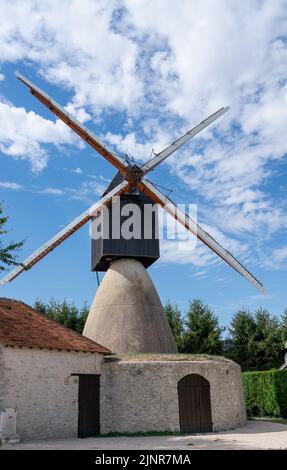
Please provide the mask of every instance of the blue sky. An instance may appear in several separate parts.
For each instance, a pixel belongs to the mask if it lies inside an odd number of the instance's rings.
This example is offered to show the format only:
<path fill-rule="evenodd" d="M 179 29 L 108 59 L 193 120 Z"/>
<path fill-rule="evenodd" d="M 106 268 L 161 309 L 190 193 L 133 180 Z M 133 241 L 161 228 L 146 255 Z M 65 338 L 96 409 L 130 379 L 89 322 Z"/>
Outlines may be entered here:
<path fill-rule="evenodd" d="M 230 111 L 153 172 L 152 181 L 172 190 L 172 199 L 177 203 L 198 204 L 198 222 L 212 234 L 263 282 L 269 294 L 263 296 L 243 278 L 215 257 L 199 241 L 194 251 L 183 250 L 184 244 L 162 242 L 161 259 L 148 270 L 164 303 L 168 298 L 185 310 L 189 299 L 199 297 L 211 305 L 225 325 L 238 308 L 268 307 L 274 314 L 280 314 L 287 305 L 286 290 L 287 248 L 286 165 L 287 81 L 286 71 L 287 47 L 286 36 L 287 10 L 286 1 L 247 1 L 242 4 L 228 0 L 194 2 L 183 0 L 179 2 L 154 0 L 62 1 L 55 7 L 55 2 L 8 2 L 0 0 L 0 190 L 9 219 L 9 237 L 15 240 L 26 239 L 20 258 L 27 256 L 98 199 L 114 173 L 114 169 L 40 104 L 16 78 L 14 72 L 18 70 L 44 90 L 119 153 L 126 153 L 141 161 L 149 159 L 152 148 L 159 151 L 188 129 L 222 106 L 231 105 Z M 1 296 L 13 297 L 31 303 L 36 299 L 67 298 L 80 305 L 85 299 L 90 305 L 97 286 L 95 274 L 90 271 L 90 240 L 87 225 L 34 267 L 7 286 L 1 286 Z"/>

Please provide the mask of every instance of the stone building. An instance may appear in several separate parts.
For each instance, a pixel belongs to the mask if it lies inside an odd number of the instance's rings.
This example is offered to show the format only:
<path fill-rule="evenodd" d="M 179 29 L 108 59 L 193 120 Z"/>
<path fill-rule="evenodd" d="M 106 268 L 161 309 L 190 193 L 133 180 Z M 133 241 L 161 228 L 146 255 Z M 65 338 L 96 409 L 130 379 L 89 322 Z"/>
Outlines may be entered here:
<path fill-rule="evenodd" d="M 14 409 L 17 413 L 17 435 L 22 438 L 74 437 L 78 435 L 79 401 L 79 382 L 86 374 L 99 375 L 101 371 L 102 355 L 109 353 L 109 350 L 63 326 L 41 315 L 24 303 L 12 300 L 0 298 L 0 411 Z M 5 430 L 2 429 L 2 438 L 5 438 Z"/>
<path fill-rule="evenodd" d="M 243 426 L 246 421 L 246 416 L 240 367 L 233 362 L 219 358 L 213 359 L 202 356 L 178 355 L 167 354 L 165 355 L 147 355 L 123 356 L 119 361 L 109 357 L 103 362 L 101 380 L 101 432 L 106 433 L 115 431 L 124 433 L 128 432 L 151 431 L 165 431 L 200 432 L 225 430 Z"/>
<path fill-rule="evenodd" d="M 243 425 L 246 419 L 240 367 L 231 361 L 221 358 L 174 354 L 135 354 L 118 356 L 99 344 L 41 315 L 23 302 L 0 298 L 0 441 L 18 436 L 22 439 L 68 437 L 82 437 L 111 432 L 169 431 L 204 432 L 234 428 Z"/>

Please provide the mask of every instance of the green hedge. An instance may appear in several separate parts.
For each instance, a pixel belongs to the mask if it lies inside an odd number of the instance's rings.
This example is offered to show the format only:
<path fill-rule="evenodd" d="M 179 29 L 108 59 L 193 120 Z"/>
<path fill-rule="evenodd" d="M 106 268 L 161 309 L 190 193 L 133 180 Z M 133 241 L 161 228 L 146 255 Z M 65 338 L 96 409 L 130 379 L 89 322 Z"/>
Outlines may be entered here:
<path fill-rule="evenodd" d="M 287 417 L 287 370 L 277 370 L 253 372 L 247 372 L 243 373 L 243 377 L 245 400 L 247 412 L 248 416 L 257 416 L 261 417 L 265 416 L 280 417 Z"/>

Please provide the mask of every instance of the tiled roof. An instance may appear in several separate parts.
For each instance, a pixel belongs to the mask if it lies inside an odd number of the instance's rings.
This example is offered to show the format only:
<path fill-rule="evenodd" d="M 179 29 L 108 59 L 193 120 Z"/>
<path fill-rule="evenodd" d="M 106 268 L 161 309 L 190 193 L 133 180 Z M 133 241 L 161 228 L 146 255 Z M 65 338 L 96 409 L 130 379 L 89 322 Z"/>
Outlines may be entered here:
<path fill-rule="evenodd" d="M 50 319 L 39 313 L 31 307 L 20 301 L 0 297 L 0 342 L 7 346 L 11 346 L 65 350 L 105 353 L 111 353 L 108 349 L 64 326 Z"/>

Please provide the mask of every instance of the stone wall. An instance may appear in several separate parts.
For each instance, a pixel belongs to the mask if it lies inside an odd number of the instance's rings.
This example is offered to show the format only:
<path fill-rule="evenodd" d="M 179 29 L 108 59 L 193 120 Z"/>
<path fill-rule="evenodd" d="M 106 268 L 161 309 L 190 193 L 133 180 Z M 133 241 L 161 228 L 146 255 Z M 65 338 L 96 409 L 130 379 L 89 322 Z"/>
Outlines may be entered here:
<path fill-rule="evenodd" d="M 78 425 L 78 377 L 70 375 L 74 373 L 87 373 L 96 374 L 100 373 L 100 366 L 102 359 L 100 355 L 92 353 L 75 352 L 5 347 L 4 352 L 4 371 L 5 393 L 2 399 L 2 409 L 9 408 L 17 409 L 18 418 L 17 423 L 17 432 L 21 439 L 59 437 L 76 437 Z"/>
<path fill-rule="evenodd" d="M 0 341 L 0 412 L 2 408 L 3 409 L 4 398 L 5 394 L 5 390 L 4 371 L 4 347 Z"/>
<path fill-rule="evenodd" d="M 101 432 L 105 433 L 113 431 L 121 432 L 158 431 L 179 431 L 179 414 L 177 388 L 178 381 L 186 375 L 194 373 L 199 374 L 206 378 L 210 384 L 212 415 L 214 430 L 226 430 L 242 426 L 246 421 L 242 381 L 240 367 L 232 362 L 212 361 L 161 361 L 131 362 L 127 361 L 113 362 L 105 362 L 102 367 L 101 388 Z"/>
<path fill-rule="evenodd" d="M 78 377 L 70 374 L 84 373 L 101 374 L 100 385 L 100 411 L 101 433 L 114 432 L 165 431 L 179 431 L 179 414 L 177 390 L 178 381 L 186 375 L 194 373 L 199 374 L 206 378 L 210 383 L 212 418 L 215 431 L 235 428 L 243 425 L 246 420 L 243 391 L 240 367 L 231 361 L 209 360 L 145 360 L 135 361 L 129 360 L 113 361 L 103 360 L 101 355 L 93 353 L 81 353 L 62 351 L 4 347 L 0 346 L 0 389 L 1 409 L 12 408 L 17 410 L 18 416 L 17 431 L 21 439 L 69 437 L 76 437 L 78 425 Z"/>

